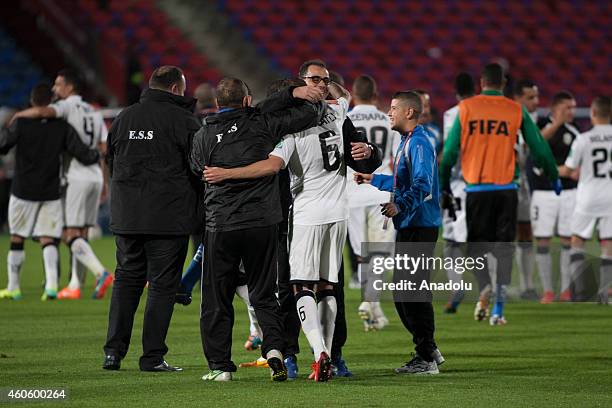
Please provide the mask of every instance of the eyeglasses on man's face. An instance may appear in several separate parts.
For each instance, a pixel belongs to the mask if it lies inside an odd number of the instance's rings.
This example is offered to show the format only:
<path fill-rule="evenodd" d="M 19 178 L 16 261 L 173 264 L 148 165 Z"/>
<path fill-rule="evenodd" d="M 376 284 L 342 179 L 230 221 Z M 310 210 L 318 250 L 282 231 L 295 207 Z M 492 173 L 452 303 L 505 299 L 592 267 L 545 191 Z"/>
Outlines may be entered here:
<path fill-rule="evenodd" d="M 315 84 L 319 84 L 322 80 L 325 85 L 329 85 L 331 81 L 329 77 L 313 76 L 306 76 L 302 78 L 305 79 L 309 79 Z"/>

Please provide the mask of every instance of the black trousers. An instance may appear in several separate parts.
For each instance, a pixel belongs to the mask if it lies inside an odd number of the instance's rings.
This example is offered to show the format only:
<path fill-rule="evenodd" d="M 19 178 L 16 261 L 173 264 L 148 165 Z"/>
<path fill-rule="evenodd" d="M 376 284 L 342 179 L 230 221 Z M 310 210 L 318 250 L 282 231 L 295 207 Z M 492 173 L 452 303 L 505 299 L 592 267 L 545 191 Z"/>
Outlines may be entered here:
<path fill-rule="evenodd" d="M 281 306 L 282 319 L 283 319 L 287 344 L 285 354 L 288 355 L 296 355 L 300 352 L 299 345 L 299 337 L 301 325 L 296 309 L 295 299 L 292 287 L 290 284 L 290 269 L 288 249 L 288 235 L 286 230 L 281 222 L 278 245 L 278 295 Z"/>
<path fill-rule="evenodd" d="M 416 352 L 426 361 L 432 361 L 431 353 L 437 348 L 434 338 L 435 327 L 433 307 L 431 301 L 423 302 L 419 302 L 395 301 L 395 307 L 402 322 L 406 329 L 412 334 Z M 438 228 L 413 227 L 399 230 L 396 237 L 396 243 L 431 243 L 427 245 L 419 245 L 417 253 L 408 253 L 408 255 L 417 257 L 422 255 L 426 257 L 432 256 L 434 251 L 438 235 Z M 420 271 L 419 276 L 423 277 L 428 275 L 430 271 Z M 400 254 L 404 252 L 399 245 L 396 254 Z"/>
<path fill-rule="evenodd" d="M 331 353 L 334 358 L 342 355 L 342 348 L 345 344 L 347 339 L 347 326 L 345 308 L 344 286 L 345 282 L 344 273 L 344 265 L 342 260 L 338 276 L 338 283 L 334 287 L 334 295 L 336 299 L 337 307 L 337 313 L 335 323 L 335 328 L 333 337 Z"/>
<path fill-rule="evenodd" d="M 249 293 L 249 298 L 263 332 L 262 357 L 273 348 L 285 353 L 285 337 L 279 302 L 276 296 L 278 275 L 277 270 L 278 232 L 276 225 L 266 227 L 224 232 L 214 232 L 206 231 L 204 237 L 205 257 L 204 270 L 201 283 L 202 297 L 200 327 L 204 352 L 210 369 L 235 372 L 237 368 L 231 359 L 232 333 L 234 321 L 233 299 L 238 279 L 240 261 L 243 261 Z"/>
<path fill-rule="evenodd" d="M 188 247 L 188 236 L 138 235 L 117 235 L 115 239 L 117 264 L 109 314 L 109 323 L 106 343 L 104 349 L 106 355 L 114 355 L 124 358 L 128 351 L 133 326 L 134 316 L 146 283 L 149 282 L 142 337 L 143 354 L 140 360 L 140 367 L 144 369 L 153 367 L 161 363 L 168 350 L 165 341 L 173 311 L 174 299 L 179 283 Z"/>
<path fill-rule="evenodd" d="M 515 246 L 513 242 L 516 236 L 517 216 L 518 194 L 516 190 L 504 190 L 500 191 L 467 192 L 466 205 L 466 216 L 468 235 L 468 256 L 474 258 L 481 257 L 490 251 L 497 258 L 497 283 L 502 284 L 510 284 Z M 478 270 L 474 269 L 478 282 L 480 292 L 487 285 L 491 283 L 487 262 L 485 262 L 485 268 Z"/>

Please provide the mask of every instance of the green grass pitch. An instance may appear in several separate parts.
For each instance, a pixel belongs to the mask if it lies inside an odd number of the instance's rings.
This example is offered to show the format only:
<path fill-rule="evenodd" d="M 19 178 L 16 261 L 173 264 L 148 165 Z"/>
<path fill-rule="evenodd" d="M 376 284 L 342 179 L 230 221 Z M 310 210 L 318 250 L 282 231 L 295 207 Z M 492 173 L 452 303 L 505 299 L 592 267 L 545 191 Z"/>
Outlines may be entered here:
<path fill-rule="evenodd" d="M 390 303 L 382 305 L 392 324 L 382 332 L 364 333 L 356 313 L 360 294 L 358 290 L 346 290 L 349 334 L 344 356 L 355 377 L 317 384 L 306 380 L 312 358 L 305 340 L 301 335 L 300 378 L 294 382 L 272 383 L 267 370 L 255 368 L 239 369 L 232 383 L 205 383 L 199 379 L 207 370 L 201 347 L 198 319 L 199 295 L 189 307 L 176 306 L 167 341 L 169 348 L 168 361 L 185 369 L 183 373 L 143 373 L 138 370 L 144 296 L 136 319 L 131 349 L 118 373 L 101 370 L 110 296 L 101 301 L 90 300 L 94 280 L 89 275 L 82 301 L 41 302 L 42 262 L 40 250 L 34 242 L 26 245 L 27 259 L 22 270 L 23 300 L 0 302 L 0 388 L 34 388 L 67 387 L 70 397 L 64 402 L 24 403 L 14 406 L 95 407 L 169 406 L 190 407 L 297 407 L 367 407 L 390 406 L 402 407 L 477 406 L 502 407 L 612 406 L 612 308 L 590 304 L 556 304 L 543 306 L 533 302 L 512 303 L 507 306 L 508 326 L 495 328 L 472 320 L 472 303 L 461 306 L 456 316 L 442 315 L 442 303 L 435 304 L 438 345 L 447 359 L 438 376 L 420 377 L 394 375 L 392 369 L 407 360 L 412 349 L 411 340 Z M 244 305 L 237 298 L 233 353 L 235 363 L 256 359 L 257 352 L 245 352 L 242 346 L 248 334 L 248 320 Z M 94 248 L 106 265 L 114 267 L 114 244 L 111 237 L 93 241 Z M 68 258 L 62 247 L 63 285 L 67 280 Z M 0 237 L 2 258 L 8 249 L 8 237 Z M 6 269 L 3 265 L 0 276 L 0 287 L 6 287 Z"/>

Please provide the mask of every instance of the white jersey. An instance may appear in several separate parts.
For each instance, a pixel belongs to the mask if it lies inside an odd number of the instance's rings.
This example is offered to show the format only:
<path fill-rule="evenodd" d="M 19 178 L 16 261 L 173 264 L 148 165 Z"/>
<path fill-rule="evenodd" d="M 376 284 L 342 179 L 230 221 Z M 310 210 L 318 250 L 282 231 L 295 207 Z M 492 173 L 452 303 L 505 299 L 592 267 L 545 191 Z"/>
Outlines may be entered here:
<path fill-rule="evenodd" d="M 80 95 L 72 95 L 67 98 L 56 102 L 50 105 L 55 111 L 57 117 L 65 120 L 74 127 L 83 142 L 92 149 L 97 148 L 98 143 L 105 143 L 107 139 L 107 129 L 101 114 L 95 111 L 91 105 L 83 101 Z M 102 182 L 103 178 L 101 169 L 99 165 L 95 164 L 87 166 L 82 164 L 77 159 L 72 159 L 69 165 L 66 175 L 67 179 Z"/>
<path fill-rule="evenodd" d="M 290 169 L 291 183 L 291 189 L 293 196 L 293 224 L 300 225 L 318 225 L 347 220 L 348 214 L 346 191 L 346 167 L 344 159 L 344 147 L 342 129 L 348 111 L 348 100 L 340 97 L 337 105 L 328 105 L 326 112 L 319 125 L 298 133 L 287 135 L 270 154 L 282 158 L 285 164 Z"/>
<path fill-rule="evenodd" d="M 612 215 L 612 125 L 596 125 L 591 130 L 580 135 L 573 141 L 570 152 L 564 165 L 572 169 L 580 168 L 580 174 L 578 182 L 575 211 L 595 217 L 604 217 Z"/>
<path fill-rule="evenodd" d="M 383 112 L 379 110 L 373 105 L 357 105 L 347 114 L 358 131 L 362 131 L 366 136 L 369 142 L 377 146 L 382 151 L 382 165 L 373 173 L 391 175 L 392 173 L 393 157 L 395 151 L 394 147 L 399 145 L 401 137 L 398 132 L 391 130 L 389 117 Z M 348 204 L 350 208 L 356 208 L 385 203 L 390 201 L 390 194 L 379 190 L 368 184 L 357 185 L 353 180 L 354 171 L 348 167 L 348 184 L 347 188 Z"/>

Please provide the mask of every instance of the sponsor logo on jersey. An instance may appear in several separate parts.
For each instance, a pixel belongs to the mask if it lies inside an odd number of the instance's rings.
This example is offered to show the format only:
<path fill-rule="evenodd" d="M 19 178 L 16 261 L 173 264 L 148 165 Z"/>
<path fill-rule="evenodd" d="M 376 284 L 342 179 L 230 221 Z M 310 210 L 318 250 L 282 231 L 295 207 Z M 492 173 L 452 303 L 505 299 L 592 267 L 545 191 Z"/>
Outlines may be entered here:
<path fill-rule="evenodd" d="M 129 139 L 132 140 L 149 140 L 153 139 L 154 134 L 153 130 L 144 131 L 146 130 L 130 130 L 129 133 Z"/>

